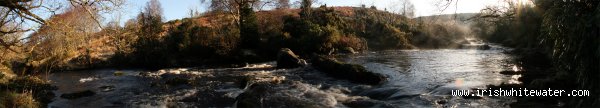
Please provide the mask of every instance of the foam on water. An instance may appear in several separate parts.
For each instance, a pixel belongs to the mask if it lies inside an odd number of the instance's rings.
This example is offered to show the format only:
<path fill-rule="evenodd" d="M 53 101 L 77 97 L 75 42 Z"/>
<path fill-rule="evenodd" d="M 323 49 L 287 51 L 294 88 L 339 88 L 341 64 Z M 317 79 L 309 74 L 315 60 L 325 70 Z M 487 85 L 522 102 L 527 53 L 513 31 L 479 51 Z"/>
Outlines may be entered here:
<path fill-rule="evenodd" d="M 243 95 L 254 94 L 259 97 L 256 103 L 270 107 L 408 107 L 503 107 L 511 101 L 510 97 L 483 97 L 479 99 L 465 99 L 461 97 L 454 97 L 450 95 L 451 90 L 464 89 L 483 88 L 488 84 L 519 83 L 517 75 L 512 76 L 502 75 L 497 72 L 518 69 L 511 61 L 511 56 L 502 53 L 503 49 L 492 45 L 491 50 L 457 49 L 423 50 L 390 50 L 346 56 L 339 58 L 343 61 L 363 65 L 369 70 L 389 77 L 388 82 L 381 85 L 372 86 L 352 83 L 345 80 L 336 79 L 316 70 L 309 66 L 291 69 L 275 69 L 276 62 L 249 64 L 244 67 L 234 68 L 172 68 L 155 71 L 137 70 L 118 70 L 108 69 L 53 73 L 50 78 L 60 89 L 54 92 L 58 95 L 85 90 L 95 91 L 97 95 L 70 100 L 57 97 L 50 107 L 234 107 Z M 114 87 L 114 89 L 102 91 L 102 87 Z M 116 71 L 125 73 L 120 76 L 113 75 Z M 258 88 L 254 86 L 263 86 L 264 88 Z"/>

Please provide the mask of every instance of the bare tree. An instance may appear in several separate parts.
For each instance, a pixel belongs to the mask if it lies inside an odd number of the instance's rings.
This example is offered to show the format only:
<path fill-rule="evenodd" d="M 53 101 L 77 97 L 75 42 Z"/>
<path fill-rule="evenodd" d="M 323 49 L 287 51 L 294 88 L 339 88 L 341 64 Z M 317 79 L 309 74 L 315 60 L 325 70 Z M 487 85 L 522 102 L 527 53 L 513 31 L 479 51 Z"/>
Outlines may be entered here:
<path fill-rule="evenodd" d="M 414 17 L 415 15 L 415 9 L 414 4 L 413 4 L 408 0 L 403 0 L 404 2 L 402 4 L 402 8 L 403 6 L 401 13 L 403 15 L 409 17 Z"/>
<path fill-rule="evenodd" d="M 276 4 L 276 8 L 281 9 L 285 9 L 290 8 L 290 5 L 289 0 L 277 0 Z"/>
<path fill-rule="evenodd" d="M 141 27 L 140 29 L 139 36 L 142 37 L 147 38 L 154 39 L 158 38 L 158 34 L 162 32 L 163 11 L 159 1 L 157 0 L 152 0 L 147 3 L 146 7 L 144 7 L 142 11 L 138 16 L 138 22 Z"/>
<path fill-rule="evenodd" d="M 79 6 L 83 8 L 87 14 L 93 17 L 97 17 L 95 18 L 93 18 L 98 27 L 102 28 L 101 20 L 100 22 L 99 20 L 100 15 L 95 15 L 94 12 L 101 12 L 99 13 L 107 12 L 111 12 L 120 8 L 118 7 L 124 4 L 124 1 L 122 0 L 69 0 L 69 3 L 73 6 Z"/>
<path fill-rule="evenodd" d="M 234 20 L 233 21 L 239 25 L 240 23 L 240 14 L 242 7 L 242 6 L 249 5 L 251 6 L 249 7 L 255 7 L 262 4 L 261 3 L 260 0 L 210 0 L 210 10 L 214 12 L 221 12 L 226 13 L 233 16 Z M 203 3 L 209 2 L 209 0 L 201 0 L 202 4 Z"/>
<path fill-rule="evenodd" d="M 305 18 L 308 17 L 310 17 L 310 15 L 312 12 L 311 13 L 312 7 L 311 8 L 313 1 L 314 0 L 302 0 L 300 8 L 301 8 L 301 10 L 300 15 Z"/>
<path fill-rule="evenodd" d="M 397 0 L 397 1 L 390 4 L 389 8 L 391 11 L 391 12 L 403 15 L 409 17 L 414 17 L 415 15 L 415 8 L 413 3 L 408 0 Z"/>
<path fill-rule="evenodd" d="M 31 59 L 27 59 L 26 63 L 32 63 L 31 66 L 36 67 L 43 67 L 41 68 L 33 68 L 36 69 L 50 69 L 65 63 L 65 62 L 81 55 L 90 55 L 91 50 L 88 46 L 94 33 L 98 32 L 100 30 L 94 22 L 97 17 L 93 17 L 89 14 L 79 14 L 87 11 L 82 7 L 72 7 L 63 13 L 54 15 L 47 19 L 42 27 L 35 32 L 31 34 L 27 44 L 30 53 L 28 53 Z M 98 12 L 93 12 L 93 15 L 98 15 Z"/>
<path fill-rule="evenodd" d="M 43 26 L 47 23 L 45 20 L 38 15 L 31 11 L 38 10 L 45 10 L 53 13 L 56 11 L 61 9 L 63 6 L 62 4 L 56 5 L 57 1 L 45 2 L 42 0 L 0 0 L 0 28 L 4 28 L 0 30 L 0 38 L 11 34 L 27 32 L 36 29 L 32 26 L 24 26 L 22 25 L 28 22 L 32 22 L 40 24 Z M 100 17 L 93 12 L 103 12 L 111 11 L 117 8 L 123 4 L 123 0 L 67 0 L 71 5 L 73 7 L 84 7 L 88 15 L 95 15 L 92 17 Z M 12 51 L 16 51 L 12 49 L 9 46 L 13 46 L 17 43 L 13 42 L 8 42 L 1 38 L 0 39 L 0 45 Z M 97 20 L 95 21 L 98 25 L 101 22 Z M 10 29 L 8 25 L 17 25 L 15 26 L 10 26 Z M 24 39 L 18 39 L 23 40 L 28 37 L 24 37 Z"/>

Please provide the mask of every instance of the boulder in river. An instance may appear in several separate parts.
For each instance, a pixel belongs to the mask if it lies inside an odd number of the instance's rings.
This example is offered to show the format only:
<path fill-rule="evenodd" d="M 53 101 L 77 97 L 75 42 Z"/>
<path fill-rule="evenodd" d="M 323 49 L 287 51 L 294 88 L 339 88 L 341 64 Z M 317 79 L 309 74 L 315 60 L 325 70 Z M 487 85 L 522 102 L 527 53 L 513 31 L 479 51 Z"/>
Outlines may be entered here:
<path fill-rule="evenodd" d="M 302 83 L 298 81 L 294 81 L 292 82 L 284 82 L 287 84 L 278 84 L 265 82 L 261 82 L 253 84 L 249 87 L 242 93 L 235 98 L 237 102 L 235 107 L 244 108 L 257 108 L 268 107 L 281 108 L 285 107 L 296 108 L 330 108 L 335 106 L 338 102 L 334 96 L 326 92 L 322 91 L 318 88 L 315 88 L 309 84 Z"/>
<path fill-rule="evenodd" d="M 333 77 L 338 78 L 349 80 L 356 83 L 375 85 L 383 83 L 386 79 L 387 78 L 383 75 L 366 70 L 363 66 L 355 64 L 351 64 L 340 62 L 333 58 L 329 58 L 324 56 L 315 56 L 312 61 L 312 65 L 318 70 L 324 72 Z"/>
<path fill-rule="evenodd" d="M 487 50 L 491 49 L 491 46 L 487 44 L 462 44 L 460 47 L 460 48 L 465 49 L 474 49 L 483 50 Z"/>
<path fill-rule="evenodd" d="M 87 97 L 95 95 L 96 93 L 90 90 L 84 90 L 86 91 L 82 91 L 71 93 L 62 94 L 61 97 L 67 99 L 75 99 L 83 97 Z"/>
<path fill-rule="evenodd" d="M 351 47 L 346 47 L 344 48 L 343 48 L 337 51 L 340 53 L 347 54 L 355 54 L 359 52 L 357 52 Z"/>
<path fill-rule="evenodd" d="M 165 81 L 165 84 L 172 86 L 184 85 L 185 84 L 190 84 L 190 80 L 185 78 L 175 77 L 174 78 L 170 78 Z"/>
<path fill-rule="evenodd" d="M 290 49 L 286 48 L 282 48 L 279 52 L 277 56 L 277 68 L 294 68 L 302 66 L 306 66 L 307 64 L 305 60 L 299 58 L 299 56 L 295 55 Z"/>

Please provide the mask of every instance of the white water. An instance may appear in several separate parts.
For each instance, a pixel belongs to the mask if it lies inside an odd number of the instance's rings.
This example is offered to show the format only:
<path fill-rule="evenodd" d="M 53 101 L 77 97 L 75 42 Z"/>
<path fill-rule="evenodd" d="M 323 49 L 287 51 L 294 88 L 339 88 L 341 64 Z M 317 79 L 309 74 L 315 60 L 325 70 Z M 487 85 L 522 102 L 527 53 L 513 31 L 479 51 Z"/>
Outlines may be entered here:
<path fill-rule="evenodd" d="M 467 99 L 451 96 L 450 90 L 483 88 L 487 85 L 497 85 L 503 83 L 521 83 L 516 79 L 520 76 L 500 75 L 500 71 L 511 70 L 515 68 L 510 55 L 502 53 L 505 49 L 501 47 L 495 46 L 490 50 L 462 49 L 414 50 L 398 50 L 382 51 L 339 57 L 343 61 L 359 64 L 374 72 L 383 74 L 389 77 L 388 82 L 375 86 L 356 84 L 343 80 L 332 78 L 309 67 L 290 69 L 274 69 L 275 62 L 253 64 L 240 68 L 223 68 L 209 69 L 183 68 L 163 69 L 158 71 L 105 69 L 84 71 L 62 72 L 52 74 L 49 78 L 59 89 L 55 92 L 58 96 L 48 107 L 236 107 L 237 97 L 243 93 L 253 91 L 247 86 L 242 88 L 244 78 L 252 78 L 252 82 L 271 82 L 278 83 L 268 86 L 267 94 L 261 95 L 258 105 L 265 107 L 507 107 L 508 103 L 514 100 L 510 97 L 483 97 L 479 99 Z M 78 92 L 76 91 L 93 90 L 96 95 L 71 100 L 60 98 L 60 94 Z M 179 85 L 166 85 L 167 80 L 174 78 L 189 79 L 191 83 Z M 115 75 L 115 72 L 124 73 L 124 75 Z M 107 87 L 115 87 L 110 90 L 103 90 Z"/>

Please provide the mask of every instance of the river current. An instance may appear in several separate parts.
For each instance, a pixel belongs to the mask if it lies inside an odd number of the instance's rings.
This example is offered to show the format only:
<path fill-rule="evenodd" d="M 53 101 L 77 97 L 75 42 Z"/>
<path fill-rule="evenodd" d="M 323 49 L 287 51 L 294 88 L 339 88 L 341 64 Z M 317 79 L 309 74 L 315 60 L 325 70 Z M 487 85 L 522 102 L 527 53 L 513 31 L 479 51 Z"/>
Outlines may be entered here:
<path fill-rule="evenodd" d="M 55 91 L 56 97 L 49 107 L 179 107 L 237 107 L 241 94 L 252 94 L 252 92 L 261 92 L 261 90 L 252 89 L 247 80 L 252 78 L 252 82 L 277 82 L 274 84 L 267 86 L 255 103 L 263 107 L 422 107 L 506 107 L 516 99 L 512 97 L 486 97 L 470 98 L 450 95 L 453 90 L 485 89 L 487 85 L 518 84 L 520 75 L 504 75 L 499 73 L 503 71 L 518 71 L 519 67 L 513 62 L 513 56 L 505 53 L 509 48 L 492 45 L 491 49 L 487 50 L 467 49 L 399 50 L 389 50 L 339 56 L 338 60 L 365 66 L 367 70 L 387 76 L 388 80 L 380 85 L 365 85 L 352 83 L 348 81 L 329 77 L 325 74 L 316 70 L 310 66 L 292 69 L 275 69 L 276 63 L 272 62 L 252 64 L 239 68 L 209 68 L 193 67 L 164 69 L 152 71 L 131 69 L 127 70 L 111 69 L 103 69 L 76 71 L 67 71 L 53 73 L 46 77 L 59 89 Z M 68 99 L 59 97 L 64 94 L 75 93 L 83 91 L 92 91 L 93 95 Z"/>

